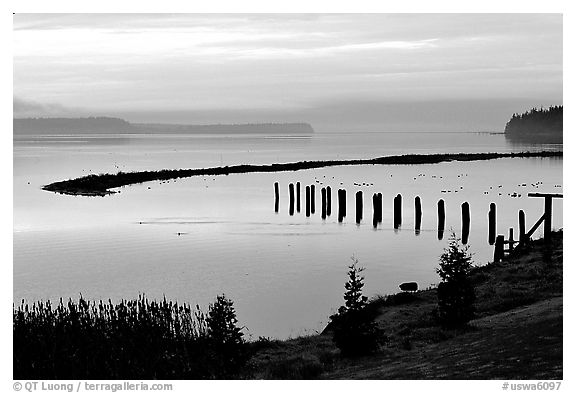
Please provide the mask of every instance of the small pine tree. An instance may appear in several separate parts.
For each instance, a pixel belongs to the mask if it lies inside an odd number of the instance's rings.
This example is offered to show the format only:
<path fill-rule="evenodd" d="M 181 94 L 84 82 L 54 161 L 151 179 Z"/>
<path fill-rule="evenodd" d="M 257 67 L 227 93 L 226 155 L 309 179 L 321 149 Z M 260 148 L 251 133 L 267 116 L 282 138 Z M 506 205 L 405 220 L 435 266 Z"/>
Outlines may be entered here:
<path fill-rule="evenodd" d="M 452 328 L 464 325 L 472 319 L 475 310 L 474 306 L 475 296 L 474 289 L 469 277 L 470 272 L 472 268 L 472 256 L 469 252 L 469 246 L 461 246 L 459 240 L 453 232 L 449 240 L 449 244 L 440 258 L 440 264 L 436 271 L 443 281 L 438 285 L 438 303 L 437 316 L 441 324 L 447 327 Z"/>
<path fill-rule="evenodd" d="M 231 376 L 238 372 L 245 364 L 247 360 L 247 355 L 246 344 L 243 338 L 242 328 L 237 326 L 238 322 L 232 300 L 228 299 L 224 294 L 217 296 L 216 302 L 209 305 L 209 311 L 206 318 L 208 338 L 210 347 L 213 352 L 215 362 L 219 364 L 218 376 Z"/>
<path fill-rule="evenodd" d="M 345 305 L 340 307 L 337 313 L 331 316 L 333 331 L 333 340 L 344 356 L 354 356 L 366 354 L 373 352 L 377 349 L 380 341 L 380 333 L 372 317 L 367 311 L 366 306 L 368 302 L 367 297 L 362 295 L 362 290 L 364 286 L 364 278 L 361 274 L 365 269 L 357 266 L 359 261 L 352 257 L 353 263 L 349 267 L 348 275 L 349 279 L 345 284 L 346 291 L 344 295 Z"/>

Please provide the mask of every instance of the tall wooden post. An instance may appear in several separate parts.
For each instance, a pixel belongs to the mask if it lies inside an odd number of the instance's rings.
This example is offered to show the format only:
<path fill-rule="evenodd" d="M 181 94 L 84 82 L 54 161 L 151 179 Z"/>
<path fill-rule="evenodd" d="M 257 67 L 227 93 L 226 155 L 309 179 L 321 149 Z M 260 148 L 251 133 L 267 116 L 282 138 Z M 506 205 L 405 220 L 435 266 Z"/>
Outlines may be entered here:
<path fill-rule="evenodd" d="M 326 190 L 323 186 L 323 188 L 321 188 L 321 216 L 323 220 L 326 219 L 326 196 Z"/>
<path fill-rule="evenodd" d="M 496 233 L 496 205 L 495 203 L 491 203 L 488 215 L 488 219 L 489 223 L 488 228 L 488 242 L 491 246 L 495 243 Z"/>
<path fill-rule="evenodd" d="M 301 209 L 301 187 L 300 182 L 297 182 L 296 185 L 296 211 L 299 213 Z"/>
<path fill-rule="evenodd" d="M 519 239 L 520 245 L 521 245 L 525 244 L 526 240 L 526 229 L 525 218 L 525 214 L 523 210 L 519 210 Z"/>
<path fill-rule="evenodd" d="M 544 199 L 545 199 L 544 214 L 544 241 L 546 242 L 550 242 L 551 238 L 552 226 L 552 196 L 547 195 Z"/>
<path fill-rule="evenodd" d="M 377 192 L 376 194 L 375 192 L 373 195 L 372 201 L 373 203 L 373 227 L 376 228 L 377 228 L 378 222 L 378 201 L 379 201 Z"/>
<path fill-rule="evenodd" d="M 378 223 L 382 223 L 383 215 L 383 198 L 382 193 L 378 193 L 377 195 L 378 199 Z"/>
<path fill-rule="evenodd" d="M 526 234 L 526 240 L 532 236 L 532 235 L 542 222 L 544 222 L 544 238 L 545 242 L 551 242 L 552 222 L 552 198 L 563 198 L 563 194 L 537 193 L 529 193 L 527 197 L 544 197 L 544 213 L 540 219 L 536 223 Z"/>
<path fill-rule="evenodd" d="M 331 193 L 331 187 L 329 186 L 327 186 L 326 191 L 326 212 L 327 216 L 330 216 L 331 214 L 331 204 L 332 200 Z"/>
<path fill-rule="evenodd" d="M 310 187 L 311 209 L 311 214 L 315 214 L 315 185 L 311 185 Z"/>
<path fill-rule="evenodd" d="M 508 250 L 510 254 L 513 250 L 514 246 L 514 232 L 512 227 L 510 228 L 509 229 L 509 233 L 508 246 Z"/>
<path fill-rule="evenodd" d="M 445 203 L 443 199 L 439 199 L 437 206 L 438 212 L 438 239 L 441 240 L 443 239 L 444 230 L 445 226 Z"/>
<path fill-rule="evenodd" d="M 394 199 L 394 228 L 397 229 L 401 226 L 402 218 L 402 199 L 401 194 L 397 194 L 397 195 Z"/>
<path fill-rule="evenodd" d="M 338 222 L 342 222 L 344 217 L 346 216 L 346 190 L 344 189 L 339 189 L 338 192 Z"/>
<path fill-rule="evenodd" d="M 289 185 L 289 213 L 291 217 L 294 213 L 294 185 L 295 184 L 291 183 Z"/>
<path fill-rule="evenodd" d="M 277 182 L 276 181 L 274 185 L 275 195 L 275 212 L 278 213 L 279 209 L 279 183 Z"/>
<path fill-rule="evenodd" d="M 356 196 L 356 223 L 359 225 L 363 217 L 363 195 L 362 191 L 357 191 Z"/>
<path fill-rule="evenodd" d="M 306 217 L 309 217 L 310 215 L 310 188 L 311 187 L 307 186 L 305 188 L 305 193 Z"/>
<path fill-rule="evenodd" d="M 421 200 L 419 196 L 415 196 L 415 233 L 418 234 L 420 233 L 421 227 L 422 209 L 421 204 Z"/>
<path fill-rule="evenodd" d="M 467 245 L 469 236 L 470 228 L 470 210 L 468 202 L 464 202 L 461 206 L 462 212 L 462 243 Z"/>
<path fill-rule="evenodd" d="M 502 260 L 504 256 L 504 235 L 498 235 L 496 238 L 494 248 L 494 260 L 492 260 L 496 263 L 497 262 L 503 261 Z"/>

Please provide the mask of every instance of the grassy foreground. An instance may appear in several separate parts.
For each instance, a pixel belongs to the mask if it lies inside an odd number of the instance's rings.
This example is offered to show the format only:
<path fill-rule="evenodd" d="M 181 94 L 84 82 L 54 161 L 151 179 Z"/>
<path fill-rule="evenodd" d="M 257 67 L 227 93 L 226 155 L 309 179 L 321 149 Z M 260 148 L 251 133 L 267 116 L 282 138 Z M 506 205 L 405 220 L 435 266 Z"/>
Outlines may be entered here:
<path fill-rule="evenodd" d="M 329 327 L 321 334 L 282 341 L 263 338 L 251 343 L 240 342 L 239 330 L 225 321 L 235 321 L 232 303 L 220 302 L 223 308 L 212 308 L 208 315 L 186 304 L 150 301 L 143 297 L 118 304 L 86 301 L 52 304 L 39 302 L 29 305 L 24 302 L 13 310 L 14 348 L 14 379 L 29 379 L 311 379 L 563 379 L 562 344 L 563 233 L 555 232 L 550 246 L 538 240 L 509 260 L 474 268 L 471 274 L 476 293 L 476 317 L 464 329 L 450 330 L 440 327 L 432 316 L 437 304 L 436 288 L 431 288 L 417 292 L 375 297 L 367 307 L 387 339 L 378 352 L 365 357 L 343 358 L 334 344 Z"/>
<path fill-rule="evenodd" d="M 332 342 L 329 330 L 318 336 L 304 337 L 286 341 L 261 341 L 254 344 L 256 351 L 250 363 L 251 369 L 246 371 L 246 377 L 256 378 L 383 379 L 562 379 L 562 319 L 562 273 L 563 253 L 562 232 L 556 232 L 549 247 L 539 240 L 513 258 L 500 263 L 473 268 L 472 277 L 476 292 L 476 318 L 464 329 L 446 330 L 436 324 L 431 314 L 437 305 L 436 289 L 432 288 L 412 294 L 402 293 L 373 299 L 370 306 L 379 325 L 387 337 L 387 342 L 378 353 L 360 358 L 343 359 Z"/>

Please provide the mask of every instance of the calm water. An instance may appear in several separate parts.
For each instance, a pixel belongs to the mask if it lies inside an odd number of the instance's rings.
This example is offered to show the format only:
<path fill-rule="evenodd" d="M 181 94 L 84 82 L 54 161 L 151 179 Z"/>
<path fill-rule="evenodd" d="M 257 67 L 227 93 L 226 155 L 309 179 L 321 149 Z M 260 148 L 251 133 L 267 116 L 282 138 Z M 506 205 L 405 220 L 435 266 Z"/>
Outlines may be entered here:
<path fill-rule="evenodd" d="M 42 191 L 40 187 L 51 182 L 93 173 L 168 168 L 188 168 L 253 163 L 267 163 L 306 160 L 363 158 L 408 153 L 521 151 L 562 148 L 554 145 L 509 145 L 502 135 L 478 134 L 415 134 L 352 133 L 346 134 L 317 134 L 311 137 L 210 136 L 52 137 L 30 137 L 14 139 L 14 301 L 83 296 L 90 298 L 135 298 L 140 293 L 206 305 L 222 292 L 234 299 L 239 318 L 253 338 L 260 336 L 287 337 L 322 330 L 331 314 L 341 305 L 347 266 L 354 255 L 366 269 L 366 295 L 393 293 L 402 281 L 417 281 L 422 288 L 438 282 L 434 269 L 447 240 L 438 241 L 436 230 L 436 203 L 441 197 L 446 201 L 447 227 L 460 232 L 460 204 L 467 200 L 471 206 L 472 225 L 469 243 L 477 265 L 489 262 L 493 251 L 487 242 L 487 214 L 490 201 L 498 205 L 498 233 L 507 234 L 510 226 L 517 228 L 518 209 L 525 209 L 528 227 L 542 214 L 543 201 L 527 197 L 528 191 L 562 192 L 562 159 L 503 159 L 489 161 L 410 166 L 372 166 L 336 167 L 306 171 L 190 178 L 162 183 L 154 182 L 122 188 L 121 193 L 101 198 L 63 196 Z M 303 213 L 288 214 L 288 183 L 316 184 L 316 214 L 307 219 Z M 333 215 L 322 221 L 320 216 L 320 187 L 333 186 Z M 337 223 L 335 199 L 338 187 L 348 189 L 348 215 L 342 224 Z M 372 193 L 381 191 L 384 201 L 383 224 L 374 230 L 372 226 Z M 404 217 L 400 231 L 392 229 L 392 199 L 398 192 L 403 195 Z M 356 190 L 364 191 L 364 220 L 359 226 L 354 223 L 353 199 Z M 413 203 L 415 195 L 422 197 L 423 215 L 421 234 L 414 235 Z M 562 228 L 562 200 L 554 200 L 554 228 Z M 274 213 L 273 184 L 278 181 L 281 187 L 280 212 Z"/>

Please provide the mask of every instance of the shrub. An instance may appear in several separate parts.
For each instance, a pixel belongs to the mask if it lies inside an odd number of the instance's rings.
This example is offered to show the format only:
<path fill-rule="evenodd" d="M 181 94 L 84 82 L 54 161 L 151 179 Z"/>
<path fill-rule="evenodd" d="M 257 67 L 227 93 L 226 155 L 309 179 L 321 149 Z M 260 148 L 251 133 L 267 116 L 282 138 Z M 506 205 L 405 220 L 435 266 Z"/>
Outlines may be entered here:
<path fill-rule="evenodd" d="M 437 289 L 438 299 L 438 303 L 437 316 L 441 324 L 447 327 L 456 327 L 464 325 L 473 318 L 475 296 L 473 284 L 470 279 L 470 272 L 472 268 L 472 255 L 468 252 L 469 246 L 460 246 L 460 239 L 453 233 L 449 241 L 449 245 L 441 256 L 439 266 L 436 270 L 442 280 Z"/>
<path fill-rule="evenodd" d="M 236 327 L 236 317 L 231 301 L 220 295 L 207 316 L 197 307 L 174 302 L 149 300 L 143 295 L 136 300 L 122 300 L 117 303 L 86 300 L 82 297 L 76 302 L 71 299 L 66 303 L 61 300 L 56 306 L 49 301 L 29 304 L 24 301 L 17 307 L 13 306 L 13 378 L 18 379 L 205 379 L 231 376 L 247 362 L 241 330 Z"/>
<path fill-rule="evenodd" d="M 357 266 L 358 261 L 352 257 L 353 263 L 349 267 L 348 276 L 349 278 L 345 285 L 346 290 L 344 295 L 345 305 L 340 307 L 337 313 L 331 316 L 333 335 L 333 340 L 336 345 L 344 356 L 355 356 L 367 354 L 377 350 L 380 339 L 380 332 L 376 326 L 372 316 L 367 307 L 368 301 L 367 297 L 362 295 L 362 289 L 364 285 L 364 278 L 361 274 L 365 269 Z"/>
<path fill-rule="evenodd" d="M 206 319 L 209 345 L 212 350 L 215 363 L 219 365 L 221 372 L 216 376 L 227 377 L 232 376 L 238 372 L 245 364 L 248 358 L 247 350 L 247 346 L 243 338 L 242 328 L 237 326 L 238 323 L 232 300 L 228 299 L 225 295 L 219 295 L 214 303 L 209 306 L 209 311 Z"/>

